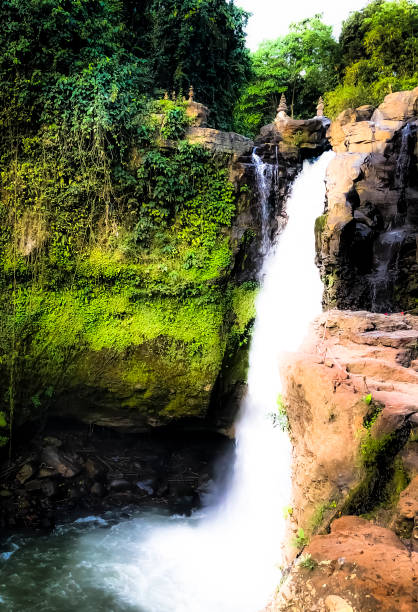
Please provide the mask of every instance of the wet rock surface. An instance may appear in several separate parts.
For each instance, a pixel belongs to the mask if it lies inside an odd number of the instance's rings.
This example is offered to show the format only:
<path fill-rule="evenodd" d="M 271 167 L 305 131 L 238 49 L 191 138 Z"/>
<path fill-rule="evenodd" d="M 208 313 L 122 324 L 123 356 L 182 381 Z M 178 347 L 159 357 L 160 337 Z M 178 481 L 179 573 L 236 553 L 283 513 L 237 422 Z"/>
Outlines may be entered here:
<path fill-rule="evenodd" d="M 324 305 L 346 309 L 366 309 L 379 312 L 410 311 L 416 309 L 418 297 L 418 253 L 417 249 L 418 221 L 418 170 L 417 145 L 418 87 L 413 90 L 390 94 L 376 110 L 369 106 L 346 110 L 337 117 L 328 130 L 328 136 L 336 154 L 327 171 L 327 202 L 324 215 L 316 221 L 317 260 L 325 286 Z"/>
<path fill-rule="evenodd" d="M 49 426 L 46 432 L 16 446 L 11 463 L 5 460 L 0 467 L 0 527 L 7 531 L 23 528 L 36 529 L 48 529 L 54 526 L 56 520 L 86 512 L 101 512 L 129 505 L 133 507 L 161 507 L 176 513 L 188 513 L 193 509 L 199 507 L 205 494 L 209 492 L 215 481 L 221 483 L 228 465 L 233 459 L 233 442 L 220 435 L 193 431 L 174 435 L 169 431 L 160 431 L 153 434 L 118 434 L 100 427 L 92 431 L 85 427 L 67 423 Z"/>

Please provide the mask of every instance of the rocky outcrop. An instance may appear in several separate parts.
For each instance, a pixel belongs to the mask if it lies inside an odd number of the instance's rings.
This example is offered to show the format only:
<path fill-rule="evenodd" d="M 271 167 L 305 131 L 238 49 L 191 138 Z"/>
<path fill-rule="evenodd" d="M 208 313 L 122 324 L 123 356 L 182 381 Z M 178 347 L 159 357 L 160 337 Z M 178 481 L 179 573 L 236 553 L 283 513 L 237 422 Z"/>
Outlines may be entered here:
<path fill-rule="evenodd" d="M 364 612 L 414 612 L 418 606 L 418 553 L 410 551 L 391 530 L 377 526 L 362 518 L 351 516 L 346 516 L 332 522 L 330 535 L 315 536 L 305 551 L 305 556 L 295 565 L 277 597 L 265 612 Z"/>
<path fill-rule="evenodd" d="M 418 256 L 417 243 L 418 221 L 418 174 L 417 139 L 418 87 L 412 91 L 391 93 L 376 110 L 369 106 L 346 110 L 330 125 L 328 135 L 336 156 L 329 166 L 327 174 L 327 203 L 324 216 L 318 219 L 316 228 L 318 263 L 325 286 L 324 302 L 326 306 L 354 309 L 363 308 L 379 312 L 416 309 L 418 297 Z"/>
<path fill-rule="evenodd" d="M 363 312 L 349 312 L 329 311 L 319 318 L 301 352 L 287 356 L 283 366 L 283 375 L 286 382 L 286 401 L 294 449 L 294 508 L 292 519 L 297 526 L 302 526 L 308 534 L 322 527 L 337 512 L 370 512 L 382 502 L 392 503 L 393 479 L 401 475 L 395 471 L 395 463 L 402 473 L 406 472 L 399 454 L 418 425 L 418 374 L 416 365 L 418 353 L 418 317 L 395 315 L 388 316 Z"/>
<path fill-rule="evenodd" d="M 326 137 L 326 132 L 331 122 L 326 117 L 317 117 L 306 120 L 295 120 L 285 116 L 261 128 L 259 136 L 255 139 L 255 144 L 262 149 L 264 149 L 264 156 L 270 149 L 270 154 L 273 160 L 278 151 L 285 159 L 299 162 L 306 158 L 318 156 L 330 146 Z"/>
<path fill-rule="evenodd" d="M 289 530 L 299 534 L 287 551 L 288 559 L 292 558 L 312 535 L 326 532 L 331 522 L 331 534 L 314 536 L 294 566 L 279 596 L 269 610 L 339 610 L 370 611 L 403 609 L 412 611 L 417 602 L 418 536 L 418 501 L 417 497 L 418 445 L 416 434 L 418 423 L 418 317 L 331 310 L 318 317 L 300 352 L 286 355 L 282 365 L 282 376 L 285 382 L 285 400 L 293 445 L 293 501 L 289 519 Z M 370 522 L 352 515 L 366 514 Z"/>
<path fill-rule="evenodd" d="M 197 127 L 206 128 L 207 126 L 210 111 L 208 107 L 202 104 L 189 99 L 185 108 L 187 117 L 188 117 L 193 127 Z"/>
<path fill-rule="evenodd" d="M 186 130 L 185 138 L 192 144 L 198 144 L 203 146 L 209 150 L 215 153 L 231 155 L 237 157 L 248 155 L 252 151 L 254 144 L 252 140 L 236 133 L 232 132 L 225 132 L 211 128 L 203 127 L 191 127 Z"/>

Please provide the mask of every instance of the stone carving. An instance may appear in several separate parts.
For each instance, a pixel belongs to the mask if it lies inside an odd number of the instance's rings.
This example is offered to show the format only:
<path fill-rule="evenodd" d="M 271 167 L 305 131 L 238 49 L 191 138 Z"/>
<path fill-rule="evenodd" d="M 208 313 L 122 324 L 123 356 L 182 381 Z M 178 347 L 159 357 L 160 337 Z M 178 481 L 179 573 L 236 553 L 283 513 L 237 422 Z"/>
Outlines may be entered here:
<path fill-rule="evenodd" d="M 174 89 L 171 94 L 172 101 L 176 101 L 176 93 Z"/>
<path fill-rule="evenodd" d="M 164 100 L 168 100 L 169 98 L 168 92 L 166 90 L 164 93 Z"/>
<path fill-rule="evenodd" d="M 287 117 L 287 106 L 286 99 L 284 94 L 282 94 L 281 97 L 279 105 L 277 109 L 277 115 L 275 121 L 278 121 Z"/>
<path fill-rule="evenodd" d="M 192 85 L 190 85 L 189 92 L 188 102 L 191 103 L 193 102 L 194 98 L 194 89 Z"/>
<path fill-rule="evenodd" d="M 324 104 L 322 96 L 319 97 L 317 108 L 317 117 L 324 117 Z"/>

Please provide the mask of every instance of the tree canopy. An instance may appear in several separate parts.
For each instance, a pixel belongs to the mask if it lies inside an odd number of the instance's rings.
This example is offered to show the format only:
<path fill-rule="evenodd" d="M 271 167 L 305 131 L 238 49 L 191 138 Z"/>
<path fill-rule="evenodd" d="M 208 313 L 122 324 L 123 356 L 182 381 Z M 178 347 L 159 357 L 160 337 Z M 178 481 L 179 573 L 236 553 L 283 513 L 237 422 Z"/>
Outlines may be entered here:
<path fill-rule="evenodd" d="M 281 93 L 285 92 L 290 109 L 290 114 L 295 117 L 314 115 L 319 96 L 337 84 L 338 45 L 332 36 L 332 27 L 324 24 L 321 20 L 321 15 L 317 15 L 291 25 L 289 33 L 285 36 L 272 41 L 264 41 L 252 56 L 252 76 L 236 107 L 236 125 L 249 134 L 257 132 L 259 127 L 274 118 Z"/>
<path fill-rule="evenodd" d="M 110 100 L 118 115 L 124 111 L 121 107 L 122 99 L 133 108 L 132 101 L 146 94 L 153 96 L 167 90 L 187 93 L 190 83 L 194 86 L 199 101 L 208 104 L 212 111 L 212 122 L 219 127 L 227 127 L 242 84 L 248 76 L 249 58 L 245 45 L 244 28 L 248 17 L 245 12 L 225 0 L 3 0 L 0 9 L 0 16 L 3 27 L 0 36 L 0 115 L 3 121 L 34 123 L 60 117 L 71 109 L 75 99 L 86 101 L 86 113 L 92 98 L 100 89 L 106 89 Z"/>
<path fill-rule="evenodd" d="M 343 79 L 336 88 L 326 95 L 327 113 L 332 117 L 345 108 L 369 103 L 377 105 L 383 100 L 384 96 L 393 91 L 412 88 L 418 84 L 418 6 L 414 0 L 399 0 L 387 2 L 380 0 L 375 0 L 360 11 L 353 12 L 344 23 L 339 41 L 341 52 L 340 74 Z"/>

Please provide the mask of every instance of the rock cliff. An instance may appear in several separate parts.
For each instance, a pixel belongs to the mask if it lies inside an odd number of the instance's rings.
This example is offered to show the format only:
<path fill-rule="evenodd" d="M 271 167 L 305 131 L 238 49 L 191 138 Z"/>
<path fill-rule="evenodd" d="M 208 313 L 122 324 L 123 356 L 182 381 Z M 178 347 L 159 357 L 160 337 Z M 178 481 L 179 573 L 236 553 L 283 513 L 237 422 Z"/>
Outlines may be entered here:
<path fill-rule="evenodd" d="M 418 425 L 418 317 L 407 315 L 392 315 L 330 310 L 317 319 L 300 353 L 286 355 L 281 371 L 285 382 L 285 398 L 293 448 L 293 499 L 288 528 L 296 534 L 302 528 L 304 537 L 295 535 L 287 553 L 289 558 L 298 553 L 312 535 L 330 530 L 330 535 L 315 535 L 294 565 L 280 594 L 269 610 L 352 610 L 358 612 L 401 609 L 413 611 L 418 601 L 417 579 L 418 563 L 418 446 L 416 433 Z"/>
<path fill-rule="evenodd" d="M 328 136 L 336 155 L 327 172 L 327 203 L 324 216 L 318 219 L 316 227 L 318 263 L 325 286 L 324 303 L 326 307 L 332 307 L 390 312 L 416 309 L 418 301 L 418 260 L 417 241 L 418 219 L 418 191 L 417 140 L 418 88 L 411 91 L 389 94 L 377 109 L 367 106 L 344 111 L 329 127 Z"/>

